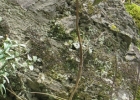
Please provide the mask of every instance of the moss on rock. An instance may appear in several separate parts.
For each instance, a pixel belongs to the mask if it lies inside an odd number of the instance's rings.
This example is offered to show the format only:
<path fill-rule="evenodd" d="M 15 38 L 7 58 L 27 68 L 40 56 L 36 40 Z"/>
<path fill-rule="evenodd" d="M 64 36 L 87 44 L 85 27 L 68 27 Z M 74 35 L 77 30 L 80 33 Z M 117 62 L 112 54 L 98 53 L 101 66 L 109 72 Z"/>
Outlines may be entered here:
<path fill-rule="evenodd" d="M 138 4 L 131 3 L 133 4 L 125 4 L 126 11 L 129 12 L 130 16 L 131 14 L 132 16 L 133 17 L 138 28 L 140 31 L 140 6 L 136 5 Z"/>

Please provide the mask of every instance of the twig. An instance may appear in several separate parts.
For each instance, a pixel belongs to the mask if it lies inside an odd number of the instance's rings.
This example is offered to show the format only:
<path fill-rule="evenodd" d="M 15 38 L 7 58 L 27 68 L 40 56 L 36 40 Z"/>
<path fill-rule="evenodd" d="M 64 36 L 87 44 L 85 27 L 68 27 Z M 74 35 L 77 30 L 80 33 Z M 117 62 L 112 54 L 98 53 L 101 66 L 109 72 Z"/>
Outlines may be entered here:
<path fill-rule="evenodd" d="M 78 68 L 79 68 L 76 82 L 75 86 L 70 95 L 69 100 L 73 100 L 72 99 L 78 87 L 78 85 L 80 81 L 82 72 L 83 62 L 83 55 L 82 42 L 79 29 L 79 2 L 80 1 L 76 0 L 76 30 L 77 34 L 80 47 L 80 52 L 79 50 L 80 54 L 80 62 Z"/>
<path fill-rule="evenodd" d="M 24 100 L 22 99 L 13 91 L 7 88 L 6 88 L 9 92 L 15 96 L 20 100 Z"/>

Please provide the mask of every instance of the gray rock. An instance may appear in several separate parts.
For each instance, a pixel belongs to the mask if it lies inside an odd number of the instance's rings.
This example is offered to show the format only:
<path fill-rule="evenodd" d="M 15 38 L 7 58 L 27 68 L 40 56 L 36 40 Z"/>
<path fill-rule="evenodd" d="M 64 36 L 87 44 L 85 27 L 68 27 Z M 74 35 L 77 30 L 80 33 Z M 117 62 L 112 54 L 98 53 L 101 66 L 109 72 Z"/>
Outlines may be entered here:
<path fill-rule="evenodd" d="M 0 23 L 0 34 L 7 34 L 15 40 L 18 40 L 23 43 L 30 41 L 30 45 L 28 47 L 30 50 L 30 55 L 36 56 L 42 59 L 42 62 L 38 63 L 34 65 L 36 70 L 33 72 L 23 73 L 26 74 L 35 82 L 28 81 L 25 85 L 29 91 L 31 90 L 36 91 L 45 92 L 62 97 L 67 99 L 71 90 L 75 83 L 76 77 L 77 65 L 78 65 L 76 60 L 70 58 L 79 58 L 79 54 L 78 50 L 68 51 L 74 43 L 78 43 L 77 38 L 73 38 L 61 39 L 58 40 L 54 38 L 48 37 L 49 31 L 53 26 L 50 25 L 49 21 L 55 21 L 55 23 L 63 25 L 65 31 L 65 35 L 69 34 L 72 30 L 75 30 L 75 5 L 74 0 L 8 0 L 0 0 L 0 16 L 4 19 L 6 23 Z M 113 83 L 114 69 L 113 67 L 117 65 L 114 57 L 118 51 L 118 70 L 116 82 L 114 88 L 116 88 L 118 100 L 126 100 L 121 98 L 124 97 L 128 98 L 128 95 L 132 97 L 131 94 L 131 90 L 128 91 L 124 88 L 120 88 L 128 84 L 130 85 L 132 84 L 129 80 L 135 79 L 135 77 L 132 77 L 133 71 L 134 66 L 136 66 L 136 62 L 132 65 L 133 64 L 128 62 L 138 58 L 139 58 L 139 53 L 133 44 L 133 40 L 139 39 L 138 31 L 132 18 L 129 14 L 125 12 L 124 5 L 118 0 L 107 0 L 107 2 L 103 2 L 93 7 L 92 11 L 89 15 L 86 9 L 81 8 L 80 13 L 79 23 L 80 29 L 80 34 L 83 38 L 84 50 L 84 69 L 78 90 L 77 91 L 77 96 L 79 100 L 92 100 L 101 97 L 100 99 L 109 100 L 110 92 Z M 39 73 L 44 73 L 45 79 L 40 80 Z M 53 30 L 56 36 L 60 33 L 56 30 Z M 89 55 L 87 52 L 89 47 L 92 51 Z M 122 81 L 121 77 L 125 77 L 125 81 Z M 104 80 L 102 79 L 110 79 L 110 82 Z M 69 45 L 64 45 L 65 41 Z M 101 76 L 104 72 L 106 75 Z M 39 100 L 45 99 L 40 97 Z M 16 94 L 20 91 L 15 91 Z M 46 95 L 46 100 L 49 98 Z M 75 46 L 79 48 L 79 47 L 77 44 Z M 124 60 L 124 56 L 126 59 L 127 61 Z M 11 77 L 13 79 L 16 77 Z M 23 60 L 27 58 L 25 57 Z M 120 83 L 124 82 L 124 84 Z M 16 79 L 15 80 L 20 81 Z"/>

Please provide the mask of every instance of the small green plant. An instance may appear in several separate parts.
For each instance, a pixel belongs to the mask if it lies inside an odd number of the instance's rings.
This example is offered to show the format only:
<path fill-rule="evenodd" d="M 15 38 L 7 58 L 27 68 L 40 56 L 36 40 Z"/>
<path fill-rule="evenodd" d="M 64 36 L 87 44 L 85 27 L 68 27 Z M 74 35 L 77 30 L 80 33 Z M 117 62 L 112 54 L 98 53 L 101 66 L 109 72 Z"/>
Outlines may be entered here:
<path fill-rule="evenodd" d="M 59 24 L 55 24 L 57 23 L 54 21 L 52 21 L 51 24 L 50 29 L 48 33 L 49 33 L 48 36 L 58 40 L 62 40 L 67 38 L 68 35 L 65 33 L 65 30 L 63 26 Z"/>
<path fill-rule="evenodd" d="M 131 3 L 133 4 L 125 4 L 126 11 L 131 15 L 132 15 L 133 19 L 134 19 L 137 26 L 139 30 L 139 36 L 140 34 L 140 6 L 137 5 L 137 4 Z M 140 42 L 138 38 L 136 41 L 137 48 L 138 47 L 140 50 Z"/>
<path fill-rule="evenodd" d="M 3 97 L 6 93 L 6 89 L 5 85 L 6 83 L 10 83 L 10 81 L 8 77 L 10 76 L 12 77 L 16 77 L 18 70 L 20 70 L 24 72 L 26 72 L 28 69 L 33 70 L 34 67 L 33 66 L 34 62 L 38 61 L 42 61 L 40 59 L 35 56 L 31 57 L 28 55 L 27 55 L 29 51 L 27 47 L 26 48 L 26 44 L 20 44 L 16 41 L 12 40 L 11 39 L 7 37 L 0 45 L 1 45 L 0 50 L 0 91 L 2 96 L 3 94 Z M 27 59 L 24 58 L 26 57 Z"/>

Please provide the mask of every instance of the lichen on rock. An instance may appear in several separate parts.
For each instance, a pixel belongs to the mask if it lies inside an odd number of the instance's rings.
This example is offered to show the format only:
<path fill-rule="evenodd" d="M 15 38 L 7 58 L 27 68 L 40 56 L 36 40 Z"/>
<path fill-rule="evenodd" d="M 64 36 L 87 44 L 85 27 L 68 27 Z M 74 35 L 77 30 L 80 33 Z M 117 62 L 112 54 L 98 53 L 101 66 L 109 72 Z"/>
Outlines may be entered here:
<path fill-rule="evenodd" d="M 54 100 L 59 98 L 68 99 L 71 90 L 75 84 L 78 67 L 79 59 L 79 44 L 76 33 L 75 22 L 75 4 L 74 0 L 39 0 L 31 1 L 29 5 L 25 1 L 24 3 L 20 1 L 21 4 L 16 5 L 10 1 L 5 0 L 1 0 L 0 5 L 2 9 L 0 9 L 0 16 L 4 22 L 0 23 L 0 35 L 7 34 L 13 39 L 20 41 L 18 42 L 26 43 L 29 50 L 29 56 L 36 56 L 41 58 L 41 62 L 36 62 L 34 65 L 34 70 L 25 72 L 24 74 L 21 70 L 17 70 L 25 76 L 22 82 L 18 78 L 14 77 L 10 77 L 10 80 L 13 80 L 14 84 L 10 84 L 14 92 L 18 94 L 22 91 L 23 95 L 19 95 L 19 97 L 23 97 L 29 100 L 35 100 L 30 97 L 34 97 L 38 100 Z M 74 97 L 74 100 L 90 100 L 94 99 L 99 100 L 109 100 L 111 97 L 115 99 L 123 99 L 119 96 L 130 96 L 129 100 L 133 99 L 134 90 L 136 83 L 136 70 L 137 62 L 126 61 L 125 57 L 129 50 L 130 44 L 138 45 L 140 44 L 138 30 L 131 16 L 126 12 L 123 4 L 118 0 L 110 0 L 102 2 L 99 5 L 93 6 L 90 0 L 81 0 L 80 4 L 81 4 L 79 24 L 83 45 L 84 59 L 84 64 L 82 76 L 78 89 Z M 20 87 L 21 83 L 24 83 L 25 88 L 24 92 Z M 46 95 L 34 94 L 29 92 L 47 93 Z M 16 98 L 16 97 L 12 95 L 8 91 L 8 96 Z M 23 60 L 27 58 L 23 54 Z M 25 9 L 21 8 L 22 5 Z M 17 90 L 16 85 L 18 86 L 18 90 Z M 26 94 L 27 96 L 30 98 L 26 98 Z M 83 5 L 85 7 L 82 9 Z M 30 93 L 28 96 L 27 93 Z"/>

